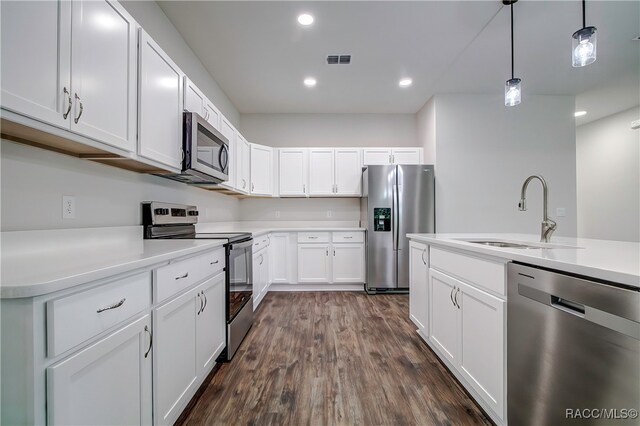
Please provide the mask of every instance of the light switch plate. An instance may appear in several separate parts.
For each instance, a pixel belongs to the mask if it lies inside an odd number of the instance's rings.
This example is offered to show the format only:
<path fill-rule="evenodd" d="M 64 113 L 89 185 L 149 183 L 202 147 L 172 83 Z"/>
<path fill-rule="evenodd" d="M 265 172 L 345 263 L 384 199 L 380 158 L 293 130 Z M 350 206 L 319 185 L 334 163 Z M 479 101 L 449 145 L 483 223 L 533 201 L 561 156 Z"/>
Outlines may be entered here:
<path fill-rule="evenodd" d="M 566 215 L 566 209 L 564 208 L 557 208 L 556 211 L 556 216 L 559 217 L 565 217 Z"/>

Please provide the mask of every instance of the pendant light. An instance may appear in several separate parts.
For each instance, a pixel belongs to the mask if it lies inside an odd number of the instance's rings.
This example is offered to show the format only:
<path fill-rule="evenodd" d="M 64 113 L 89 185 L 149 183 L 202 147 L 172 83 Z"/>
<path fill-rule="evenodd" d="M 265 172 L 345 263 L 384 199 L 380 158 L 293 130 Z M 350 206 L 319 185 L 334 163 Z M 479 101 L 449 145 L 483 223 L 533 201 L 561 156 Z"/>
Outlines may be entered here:
<path fill-rule="evenodd" d="M 583 27 L 574 33 L 573 32 L 572 51 L 572 63 L 573 67 L 583 67 L 596 61 L 596 27 L 592 26 L 586 27 L 586 0 L 582 0 L 582 5 Z"/>
<path fill-rule="evenodd" d="M 513 12 L 513 4 L 518 0 L 503 0 L 503 5 L 510 5 L 511 21 L 511 79 L 507 80 L 505 84 L 505 106 L 515 106 L 521 103 L 521 79 L 514 77 L 514 35 Z"/>

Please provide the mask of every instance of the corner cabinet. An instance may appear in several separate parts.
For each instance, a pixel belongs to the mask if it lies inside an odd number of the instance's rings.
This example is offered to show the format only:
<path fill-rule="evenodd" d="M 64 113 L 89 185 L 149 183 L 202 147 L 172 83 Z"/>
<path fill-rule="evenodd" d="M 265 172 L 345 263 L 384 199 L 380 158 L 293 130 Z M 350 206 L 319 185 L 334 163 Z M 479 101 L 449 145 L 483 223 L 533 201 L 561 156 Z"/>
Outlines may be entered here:
<path fill-rule="evenodd" d="M 417 326 L 420 335 L 441 359 L 497 424 L 504 424 L 506 420 L 506 333 L 506 269 L 505 260 L 432 246 L 415 241 L 410 241 L 410 318 Z"/>
<path fill-rule="evenodd" d="M 182 156 L 182 132 L 183 92 L 184 74 L 148 34 L 141 29 L 140 33 L 139 56 L 139 89 L 138 154 L 143 157 L 169 167 L 172 171 L 179 172 L 181 168 Z"/>
<path fill-rule="evenodd" d="M 49 424 L 108 424 L 115 425 L 152 423 L 152 413 L 150 337 L 151 320 L 148 314 L 72 356 L 47 368 L 47 411 Z"/>
<path fill-rule="evenodd" d="M 33 119 L 65 129 L 124 151 L 134 152 L 136 147 L 137 107 L 137 60 L 136 53 L 138 25 L 117 1 L 94 1 L 8 2 L 1 3 L 2 59 L 1 79 L 2 93 L 2 107 Z"/>

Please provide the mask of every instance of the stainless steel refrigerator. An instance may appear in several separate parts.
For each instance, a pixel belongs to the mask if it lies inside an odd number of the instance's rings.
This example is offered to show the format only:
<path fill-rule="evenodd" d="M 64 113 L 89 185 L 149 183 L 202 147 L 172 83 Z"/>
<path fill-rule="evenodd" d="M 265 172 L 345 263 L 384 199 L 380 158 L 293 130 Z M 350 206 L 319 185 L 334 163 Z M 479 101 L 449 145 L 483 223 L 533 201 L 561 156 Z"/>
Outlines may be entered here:
<path fill-rule="evenodd" d="M 366 290 L 370 293 L 386 291 L 407 292 L 409 285 L 409 241 L 405 234 L 412 233 L 435 233 L 435 185 L 433 165 L 372 165 L 366 167 L 363 173 L 363 196 L 361 200 L 361 225 L 367 229 L 367 263 Z"/>

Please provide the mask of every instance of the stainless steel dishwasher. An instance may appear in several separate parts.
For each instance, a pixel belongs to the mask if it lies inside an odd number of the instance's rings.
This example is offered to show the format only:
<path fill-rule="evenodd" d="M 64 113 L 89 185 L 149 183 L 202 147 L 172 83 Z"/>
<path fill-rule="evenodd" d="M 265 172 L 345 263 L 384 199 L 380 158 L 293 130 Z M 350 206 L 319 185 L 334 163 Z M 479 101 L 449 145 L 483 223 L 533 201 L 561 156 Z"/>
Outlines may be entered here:
<path fill-rule="evenodd" d="M 640 289 L 619 286 L 511 262 L 508 266 L 507 330 L 508 424 L 514 426 L 529 425 L 596 424 L 621 425 L 640 424 L 637 414 L 640 407 Z"/>

